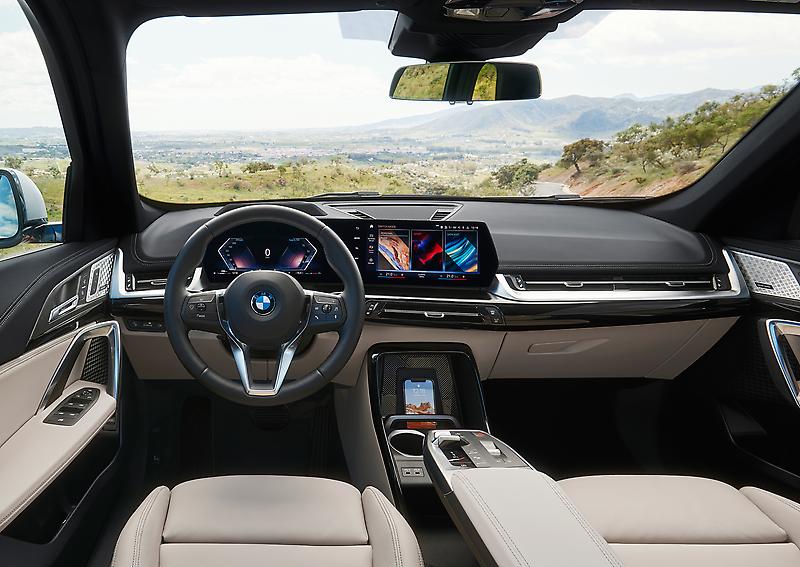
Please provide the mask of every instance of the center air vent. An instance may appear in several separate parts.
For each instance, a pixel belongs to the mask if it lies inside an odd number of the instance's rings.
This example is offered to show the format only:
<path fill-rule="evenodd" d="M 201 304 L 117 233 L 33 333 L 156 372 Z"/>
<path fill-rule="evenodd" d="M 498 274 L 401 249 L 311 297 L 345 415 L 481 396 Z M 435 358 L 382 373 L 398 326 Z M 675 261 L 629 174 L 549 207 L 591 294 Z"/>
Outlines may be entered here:
<path fill-rule="evenodd" d="M 685 276 L 602 276 L 595 278 L 565 279 L 528 279 L 520 275 L 514 276 L 507 276 L 508 281 L 515 289 L 523 291 L 561 291 L 565 292 L 614 291 L 713 291 L 730 289 L 730 283 L 727 275 L 711 275 Z"/>
<path fill-rule="evenodd" d="M 374 217 L 366 213 L 359 209 L 354 208 L 348 209 L 341 208 L 340 210 L 354 217 L 365 219 L 373 219 Z"/>
<path fill-rule="evenodd" d="M 438 209 L 431 215 L 430 220 L 435 221 L 443 221 L 449 218 L 456 210 L 452 208 L 450 209 Z"/>

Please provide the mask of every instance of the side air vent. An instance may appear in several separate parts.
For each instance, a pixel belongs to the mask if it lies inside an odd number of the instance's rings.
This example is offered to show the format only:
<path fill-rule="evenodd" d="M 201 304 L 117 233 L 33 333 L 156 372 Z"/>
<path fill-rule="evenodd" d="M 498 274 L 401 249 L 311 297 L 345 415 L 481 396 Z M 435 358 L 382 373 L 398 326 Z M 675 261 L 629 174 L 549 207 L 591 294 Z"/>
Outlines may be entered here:
<path fill-rule="evenodd" d="M 374 217 L 358 209 L 353 208 L 351 209 L 339 209 L 344 212 L 354 217 L 364 219 L 373 219 Z"/>
<path fill-rule="evenodd" d="M 596 278 L 564 279 L 527 279 L 520 275 L 514 276 L 507 276 L 507 280 L 515 289 L 523 291 L 562 291 L 566 292 L 575 291 L 645 291 L 714 291 L 730 289 L 730 282 L 727 275 L 722 274 L 690 276 L 681 276 L 601 276 Z"/>
<path fill-rule="evenodd" d="M 438 209 L 431 215 L 430 220 L 435 221 L 443 221 L 447 219 L 452 216 L 456 209 Z"/>
<path fill-rule="evenodd" d="M 103 385 L 107 385 L 109 374 L 110 350 L 109 340 L 107 336 L 99 336 L 91 339 L 89 345 L 81 376 L 81 379 L 87 381 Z"/>
<path fill-rule="evenodd" d="M 164 290 L 166 286 L 168 274 L 166 271 L 162 273 L 154 273 L 126 274 L 125 281 L 125 289 L 130 292 L 135 291 Z M 187 286 L 192 281 L 191 277 L 187 279 Z"/>

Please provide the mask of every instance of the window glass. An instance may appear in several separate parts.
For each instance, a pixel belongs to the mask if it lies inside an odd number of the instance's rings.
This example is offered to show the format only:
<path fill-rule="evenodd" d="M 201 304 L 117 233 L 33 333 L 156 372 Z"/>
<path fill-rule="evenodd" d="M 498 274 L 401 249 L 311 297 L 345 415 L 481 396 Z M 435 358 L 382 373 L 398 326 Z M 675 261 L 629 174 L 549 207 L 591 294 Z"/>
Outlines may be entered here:
<path fill-rule="evenodd" d="M 397 68 L 420 62 L 393 56 L 386 47 L 395 14 L 388 12 L 212 18 L 166 18 L 146 23 L 134 34 L 128 49 L 129 103 L 139 193 L 154 200 L 187 203 L 305 197 L 333 191 L 375 191 L 385 194 L 507 196 L 657 197 L 686 188 L 714 166 L 800 79 L 800 19 L 795 15 L 773 14 L 635 11 L 585 12 L 577 15 L 522 56 L 511 60 L 538 64 L 542 72 L 543 98 L 530 101 L 480 101 L 495 98 L 483 85 L 476 86 L 473 105 L 388 99 L 388 90 Z M 425 82 L 397 86 L 411 94 L 442 86 L 434 74 Z"/>
<path fill-rule="evenodd" d="M 12 0 L 0 0 L 0 169 L 15 170 L 30 178 L 39 190 L 44 201 L 47 218 L 26 219 L 22 240 L 16 246 L 0 248 L 0 259 L 50 246 L 60 238 L 64 193 L 65 175 L 70 159 L 52 86 L 42 53 L 29 23 L 17 2 Z M 31 203 L 30 209 L 40 210 L 35 204 Z M 11 217 L 0 214 L 6 221 Z"/>

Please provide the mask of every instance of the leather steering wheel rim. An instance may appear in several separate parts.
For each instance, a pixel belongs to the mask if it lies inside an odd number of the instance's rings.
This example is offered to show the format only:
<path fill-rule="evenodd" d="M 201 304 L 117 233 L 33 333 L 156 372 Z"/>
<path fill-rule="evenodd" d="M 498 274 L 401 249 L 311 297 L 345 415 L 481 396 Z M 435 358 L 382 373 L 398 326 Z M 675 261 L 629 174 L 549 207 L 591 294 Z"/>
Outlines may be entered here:
<path fill-rule="evenodd" d="M 305 398 L 320 390 L 340 372 L 353 353 L 359 340 L 365 316 L 364 289 L 360 271 L 348 248 L 334 231 L 316 218 L 293 208 L 275 205 L 248 205 L 231 210 L 213 218 L 199 227 L 189 238 L 176 259 L 169 273 L 165 290 L 164 309 L 165 327 L 171 344 L 178 358 L 189 373 L 212 392 L 230 401 L 249 406 L 270 406 L 281 405 Z M 233 228 L 253 222 L 273 222 L 288 225 L 304 232 L 322 245 L 328 263 L 344 284 L 344 292 L 340 295 L 345 313 L 344 321 L 337 330 L 339 337 L 336 346 L 319 367 L 300 378 L 285 383 L 274 395 L 256 396 L 248 394 L 239 382 L 222 376 L 204 362 L 188 338 L 189 328 L 182 317 L 182 310 L 191 293 L 184 284 L 202 262 L 208 246 L 214 238 Z"/>

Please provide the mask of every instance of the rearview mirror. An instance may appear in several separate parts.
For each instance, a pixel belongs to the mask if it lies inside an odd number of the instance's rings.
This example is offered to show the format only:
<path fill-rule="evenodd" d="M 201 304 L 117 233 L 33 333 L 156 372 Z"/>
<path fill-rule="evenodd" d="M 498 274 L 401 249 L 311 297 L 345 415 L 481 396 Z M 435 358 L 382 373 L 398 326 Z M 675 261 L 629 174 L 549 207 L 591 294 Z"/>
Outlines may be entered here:
<path fill-rule="evenodd" d="M 458 62 L 456 63 L 433 63 L 408 66 L 400 68 L 395 74 L 390 89 L 390 98 L 400 100 L 439 101 L 460 102 L 524 100 L 540 98 L 541 94 L 541 78 L 538 67 L 533 64 L 500 62 Z"/>
<path fill-rule="evenodd" d="M 15 246 L 21 242 L 29 229 L 42 225 L 48 222 L 45 202 L 39 189 L 29 177 L 20 171 L 13 169 L 0 168 L 0 248 L 9 248 Z"/>

